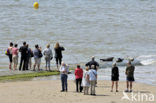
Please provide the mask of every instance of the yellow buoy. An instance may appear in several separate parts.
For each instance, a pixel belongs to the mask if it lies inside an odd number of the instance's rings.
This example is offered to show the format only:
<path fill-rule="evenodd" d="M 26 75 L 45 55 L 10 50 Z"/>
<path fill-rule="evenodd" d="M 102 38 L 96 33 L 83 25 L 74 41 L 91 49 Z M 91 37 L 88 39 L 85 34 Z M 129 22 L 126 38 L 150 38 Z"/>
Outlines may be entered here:
<path fill-rule="evenodd" d="M 33 5 L 35 9 L 38 9 L 39 7 L 39 3 L 37 2 L 36 1 Z"/>

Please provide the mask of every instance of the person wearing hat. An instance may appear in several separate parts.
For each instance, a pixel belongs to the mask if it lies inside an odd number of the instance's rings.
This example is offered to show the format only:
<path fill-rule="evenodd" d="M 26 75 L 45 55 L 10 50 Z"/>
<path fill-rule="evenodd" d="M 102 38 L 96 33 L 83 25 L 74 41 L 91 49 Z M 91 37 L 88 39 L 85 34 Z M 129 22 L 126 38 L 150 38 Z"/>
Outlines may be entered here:
<path fill-rule="evenodd" d="M 118 87 L 119 75 L 119 71 L 117 66 L 115 62 L 112 67 L 111 76 L 112 85 L 111 92 L 113 92 L 114 83 L 115 81 L 116 87 L 116 92 L 118 92 Z"/>
<path fill-rule="evenodd" d="M 99 63 L 95 61 L 95 57 L 93 55 L 91 58 L 92 60 L 87 63 L 86 62 L 86 67 L 90 67 L 88 68 L 91 69 L 91 66 L 94 65 L 94 70 L 95 68 L 96 72 L 99 66 Z"/>

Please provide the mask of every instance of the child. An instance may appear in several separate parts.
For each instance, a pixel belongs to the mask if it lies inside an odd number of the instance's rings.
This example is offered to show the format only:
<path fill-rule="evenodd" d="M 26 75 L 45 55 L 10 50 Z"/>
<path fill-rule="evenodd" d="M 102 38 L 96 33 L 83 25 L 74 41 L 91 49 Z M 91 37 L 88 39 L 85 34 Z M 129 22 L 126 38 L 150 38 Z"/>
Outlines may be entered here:
<path fill-rule="evenodd" d="M 113 92 L 114 81 L 115 83 L 116 81 L 116 92 L 118 92 L 118 85 L 119 75 L 118 66 L 117 68 L 116 63 L 114 63 L 112 69 L 111 79 L 112 81 L 112 87 L 111 92 Z"/>
<path fill-rule="evenodd" d="M 84 72 L 83 81 L 84 94 L 84 95 L 88 95 L 88 91 L 90 84 L 89 83 L 89 79 L 87 79 L 87 76 L 89 68 L 87 67 L 86 66 L 86 71 Z"/>

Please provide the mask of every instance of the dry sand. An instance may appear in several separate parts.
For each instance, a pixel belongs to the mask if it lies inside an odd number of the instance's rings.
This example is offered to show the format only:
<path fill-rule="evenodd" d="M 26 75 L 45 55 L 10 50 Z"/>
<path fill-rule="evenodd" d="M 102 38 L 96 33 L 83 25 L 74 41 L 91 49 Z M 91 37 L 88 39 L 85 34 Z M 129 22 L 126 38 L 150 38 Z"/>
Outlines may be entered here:
<path fill-rule="evenodd" d="M 121 99 L 123 96 L 123 90 L 125 90 L 126 84 L 125 86 L 125 82 L 120 82 L 119 85 L 119 91 L 118 93 L 114 92 L 110 92 L 111 84 L 111 82 L 109 81 L 98 81 L 98 87 L 96 88 L 96 92 L 97 96 L 83 95 L 83 93 L 76 93 L 75 90 L 75 85 L 73 81 L 68 81 L 68 87 L 69 91 L 67 92 L 60 92 L 61 88 L 61 84 L 59 80 L 53 81 L 55 80 L 51 81 L 30 81 L 16 82 L 0 83 L 0 103 L 148 103 L 156 103 L 156 100 L 152 102 L 150 101 L 151 99 L 151 95 L 152 95 L 156 96 L 156 86 L 146 85 L 147 84 L 134 83 L 134 95 L 138 94 L 137 95 L 137 100 L 136 102 L 131 99 L 131 93 L 128 93 L 128 95 L 131 100 L 122 100 Z M 148 97 L 149 98 L 144 98 L 144 102 L 141 102 L 138 98 L 142 96 L 144 94 L 146 94 Z M 145 99 L 147 99 L 149 100 L 147 101 Z"/>

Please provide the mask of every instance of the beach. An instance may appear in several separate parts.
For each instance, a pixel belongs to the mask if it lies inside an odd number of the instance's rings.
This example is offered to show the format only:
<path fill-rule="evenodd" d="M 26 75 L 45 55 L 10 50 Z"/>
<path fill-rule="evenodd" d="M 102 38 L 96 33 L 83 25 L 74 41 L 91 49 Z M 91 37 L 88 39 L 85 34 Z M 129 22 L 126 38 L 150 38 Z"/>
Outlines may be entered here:
<path fill-rule="evenodd" d="M 46 81 L 26 81 L 12 82 L 0 83 L 0 99 L 1 103 L 126 103 L 124 102 L 131 103 L 155 103 L 156 101 L 150 101 L 151 99 L 151 95 L 152 95 L 156 96 L 156 88 L 155 86 L 139 83 L 134 83 L 133 94 L 135 97 L 136 95 L 135 99 L 133 98 L 131 98 L 132 93 L 127 93 L 128 97 L 129 95 L 130 100 L 124 99 L 122 101 L 123 93 L 123 89 L 124 91 L 126 86 L 125 82 L 119 82 L 119 92 L 110 92 L 111 86 L 111 81 L 106 81 L 102 80 L 98 81 L 98 84 L 96 88 L 96 96 L 84 95 L 82 94 L 84 93 L 76 93 L 75 86 L 74 82 L 72 80 L 68 81 L 68 92 L 60 92 L 61 88 L 61 84 L 60 80 L 50 80 Z M 147 97 L 148 98 L 144 98 L 143 101 L 139 100 L 139 97 L 143 96 L 141 95 L 146 95 Z"/>

